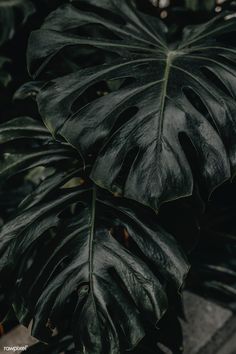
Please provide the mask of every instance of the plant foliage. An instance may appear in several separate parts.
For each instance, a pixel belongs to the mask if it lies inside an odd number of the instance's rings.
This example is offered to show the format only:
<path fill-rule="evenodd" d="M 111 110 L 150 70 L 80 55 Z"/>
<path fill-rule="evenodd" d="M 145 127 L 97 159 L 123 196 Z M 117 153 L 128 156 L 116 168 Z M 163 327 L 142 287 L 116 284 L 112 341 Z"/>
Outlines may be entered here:
<path fill-rule="evenodd" d="M 11 303 L 19 323 L 32 327 L 32 335 L 42 341 L 28 349 L 28 353 L 61 353 L 122 354 L 128 350 L 135 354 L 163 354 L 166 348 L 176 354 L 180 354 L 183 340 L 179 318 L 184 316 L 180 294 L 189 270 L 188 256 L 192 269 L 187 279 L 187 287 L 193 291 L 235 308 L 235 228 L 234 221 L 235 203 L 224 194 L 225 186 L 221 186 L 218 199 L 206 200 L 217 187 L 234 176 L 236 160 L 235 130 L 236 48 L 232 39 L 236 31 L 235 16 L 229 12 L 214 16 L 208 11 L 206 17 L 211 19 L 198 25 L 185 27 L 177 21 L 170 25 L 140 10 L 140 1 L 128 0 L 91 0 L 42 2 L 40 11 L 38 1 L 4 0 L 0 2 L 0 25 L 4 28 L 0 36 L 0 44 L 4 49 L 0 54 L 0 82 L 2 95 L 10 101 L 14 93 L 14 103 L 9 107 L 3 104 L 0 128 L 0 193 L 1 219 L 0 242 L 0 316 L 5 317 Z M 17 60 L 12 39 L 36 10 L 36 24 L 29 38 L 27 55 L 28 69 L 33 81 L 21 85 L 25 74 L 24 59 Z M 21 74 L 7 73 L 9 59 Z M 28 28 L 22 35 L 25 44 L 30 33 Z M 169 10 L 178 18 L 178 11 L 170 5 Z M 56 8 L 43 22 L 44 15 Z M 13 80 L 10 90 L 5 87 Z"/>
<path fill-rule="evenodd" d="M 182 40 L 175 45 L 166 43 L 166 28 L 158 20 L 141 15 L 129 1 L 119 2 L 114 0 L 98 9 L 89 6 L 90 11 L 81 11 L 70 5 L 63 6 L 49 16 L 41 29 L 31 35 L 28 54 L 30 72 L 38 76 L 58 53 L 69 46 L 77 47 L 90 46 L 115 54 L 115 60 L 107 59 L 104 64 L 85 68 L 61 78 L 50 81 L 40 92 L 37 98 L 40 112 L 47 127 L 57 139 L 64 139 L 81 152 L 86 161 L 91 153 L 96 152 L 90 177 L 102 187 L 150 206 L 157 210 L 161 203 L 191 194 L 193 187 L 193 177 L 190 165 L 180 141 L 180 135 L 186 136 L 196 151 L 196 156 L 199 172 L 209 193 L 217 186 L 230 177 L 235 168 L 235 125 L 234 121 L 235 109 L 235 48 L 225 47 L 220 39 L 222 35 L 233 33 L 236 28 L 235 19 L 228 20 L 222 15 L 203 25 L 185 29 Z M 106 95 L 83 104 L 83 94 L 97 83 L 106 80 L 113 81 L 122 80 L 121 86 Z M 87 34 L 95 27 L 102 27 L 100 37 Z M 115 21 L 108 19 L 106 11 L 115 11 Z M 205 113 L 196 105 L 198 100 L 203 107 Z"/>
<path fill-rule="evenodd" d="M 81 351 L 97 353 L 118 353 L 122 350 L 133 348 L 145 334 L 146 321 L 152 323 L 154 327 L 167 309 L 166 284 L 178 294 L 188 270 L 184 254 L 179 249 L 175 240 L 154 222 L 155 213 L 113 196 L 97 187 L 93 183 L 84 180 L 84 173 L 77 165 L 76 151 L 66 145 L 53 142 L 47 130 L 31 118 L 22 117 L 3 124 L 0 130 L 0 143 L 13 142 L 15 147 L 18 139 L 32 139 L 40 145 L 30 151 L 7 155 L 0 169 L 3 180 L 23 171 L 43 165 L 57 170 L 51 174 L 20 205 L 15 217 L 4 225 L 1 232 L 1 253 L 0 270 L 3 278 L 12 274 L 11 281 L 16 283 L 12 299 L 16 313 L 21 323 L 28 325 L 33 318 L 32 334 L 43 341 L 49 341 L 53 333 L 52 328 L 57 327 L 64 331 L 68 330 L 68 324 L 65 318 L 65 311 L 72 322 L 75 341 Z M 66 170 L 56 169 L 56 164 L 67 161 Z M 132 243 L 136 251 L 131 254 L 127 243 Z"/>

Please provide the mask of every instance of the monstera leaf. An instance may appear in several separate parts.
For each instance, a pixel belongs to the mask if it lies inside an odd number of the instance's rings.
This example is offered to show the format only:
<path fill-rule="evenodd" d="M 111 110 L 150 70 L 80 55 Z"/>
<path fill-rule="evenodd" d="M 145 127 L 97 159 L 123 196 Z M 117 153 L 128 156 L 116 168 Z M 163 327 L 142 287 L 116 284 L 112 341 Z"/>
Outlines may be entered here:
<path fill-rule="evenodd" d="M 168 44 L 165 26 L 156 19 L 138 12 L 131 1 L 101 1 L 99 9 L 94 6 L 95 1 L 86 1 L 86 6 L 77 9 L 71 5 L 63 6 L 50 15 L 41 29 L 33 32 L 29 41 L 28 62 L 30 72 L 35 77 L 48 72 L 53 73 L 53 66 L 49 64 L 56 61 L 58 53 L 68 48 L 71 53 L 79 48 L 88 47 L 97 48 L 97 53 L 104 53 L 105 64 L 88 67 L 51 81 L 42 88 L 37 97 L 40 112 L 46 125 L 56 138 L 65 140 L 78 149 L 87 161 L 93 154 L 93 167 L 90 176 L 98 185 L 124 196 L 136 200 L 157 210 L 161 203 L 191 194 L 193 186 L 192 162 L 187 157 L 189 148 L 193 149 L 198 173 L 202 183 L 209 193 L 222 182 L 229 178 L 236 165 L 235 140 L 236 129 L 235 120 L 236 103 L 235 105 L 236 72 L 235 63 L 236 49 L 225 44 L 222 36 L 234 32 L 236 28 L 236 18 L 227 19 L 224 14 L 202 25 L 185 28 L 181 42 Z M 83 103 L 84 94 L 100 83 L 105 81 L 109 85 L 113 83 L 112 88 L 101 97 L 92 96 L 90 102 Z"/>
<path fill-rule="evenodd" d="M 45 127 L 43 127 L 41 123 L 29 117 L 19 117 L 12 120 L 1 125 L 0 132 L 0 144 L 3 144 L 3 148 L 5 143 L 14 143 L 14 150 L 8 148 L 3 154 L 2 158 L 0 161 L 0 185 L 6 182 L 7 179 L 15 175 L 38 166 L 50 166 L 54 163 L 70 160 L 77 155 L 76 153 L 65 145 L 55 143 L 51 138 L 50 134 Z M 17 147 L 17 141 L 21 141 L 23 139 L 33 139 L 36 144 L 37 140 L 41 141 L 41 144 L 31 148 L 30 150 L 21 144 Z"/>
<path fill-rule="evenodd" d="M 32 334 L 47 343 L 53 337 L 55 328 L 61 333 L 72 333 L 77 347 L 85 353 L 120 353 L 124 349 L 131 349 L 144 337 L 147 323 L 155 328 L 155 324 L 160 320 L 167 308 L 168 289 L 177 294 L 181 287 L 189 268 L 184 255 L 173 238 L 156 224 L 156 214 L 148 208 L 144 208 L 136 203 L 116 197 L 96 186 L 86 178 L 85 168 L 78 167 L 80 157 L 75 150 L 61 142 L 61 155 L 63 160 L 65 150 L 72 150 L 70 161 L 56 166 L 54 161 L 59 159 L 60 153 L 58 149 L 48 155 L 46 150 L 51 151 L 51 144 L 55 148 L 46 133 L 45 128 L 31 118 L 23 117 L 3 124 L 0 130 L 0 138 L 3 146 L 35 138 L 35 142 L 45 150 L 44 159 L 36 156 L 23 165 L 23 170 L 31 169 L 40 164 L 53 167 L 53 171 L 19 206 L 13 219 L 3 225 L 0 235 L 0 269 L 1 281 L 9 291 L 11 300 L 14 304 L 14 309 L 20 322 L 26 325 L 33 319 Z M 10 177 L 17 172 L 10 164 Z M 2 173 L 5 177 L 5 165 Z"/>
<path fill-rule="evenodd" d="M 28 324 L 30 319 L 34 319 L 32 334 L 43 341 L 49 341 L 52 328 L 66 326 L 65 311 L 72 321 L 75 340 L 79 348 L 87 353 L 119 353 L 124 348 L 132 349 L 145 334 L 144 327 L 147 320 L 154 325 L 162 317 L 167 305 L 167 297 L 165 291 L 166 282 L 176 290 L 180 288 L 188 269 L 185 259 L 174 240 L 159 227 L 147 223 L 141 213 L 129 208 L 124 201 L 110 196 L 93 186 L 85 185 L 57 193 L 57 198 L 47 198 L 33 207 L 20 211 L 16 218 L 4 225 L 1 234 L 1 271 L 14 272 L 16 281 L 15 291 L 17 305 L 15 309 L 19 319 L 24 324 Z M 131 241 L 135 243 L 139 250 L 140 256 L 134 255 L 115 239 L 116 234 L 120 228 L 125 229 Z M 74 203 L 82 204 L 73 217 L 60 221 L 60 215 L 63 210 Z M 46 243 L 44 238 L 47 228 L 56 228 L 56 235 L 51 239 L 48 234 Z"/>

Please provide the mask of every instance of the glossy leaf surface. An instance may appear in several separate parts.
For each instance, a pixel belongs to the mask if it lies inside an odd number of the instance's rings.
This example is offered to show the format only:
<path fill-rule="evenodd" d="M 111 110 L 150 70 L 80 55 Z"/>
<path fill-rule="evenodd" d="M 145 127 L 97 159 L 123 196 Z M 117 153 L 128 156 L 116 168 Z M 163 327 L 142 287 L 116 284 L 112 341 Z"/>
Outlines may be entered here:
<path fill-rule="evenodd" d="M 54 172 L 45 179 L 41 183 L 19 206 L 15 217 L 3 225 L 0 235 L 0 269 L 1 281 L 13 289 L 12 298 L 14 309 L 20 322 L 26 325 L 33 319 L 32 335 L 44 341 L 50 341 L 56 327 L 61 334 L 69 330 L 73 335 L 77 347 L 85 353 L 118 353 L 136 346 L 145 335 L 145 329 L 147 322 L 155 328 L 156 323 L 160 320 L 167 308 L 168 297 L 167 286 L 178 295 L 189 268 L 184 255 L 174 239 L 155 222 L 156 215 L 148 208 L 144 208 L 131 201 L 115 197 L 86 180 L 86 173 L 75 162 L 75 151 L 65 144 L 48 144 L 44 128 L 30 118 L 25 117 L 3 124 L 0 133 L 2 143 L 18 141 L 20 137 L 27 140 L 33 137 L 44 151 L 43 160 L 35 156 L 32 163 L 29 158 L 23 169 L 31 169 L 40 163 L 47 167 L 54 166 Z M 60 165 L 57 169 L 53 163 L 63 157 L 65 152 L 68 157 L 67 165 Z M 20 129 L 21 119 L 25 120 L 24 129 Z M 14 169 L 10 166 L 11 176 L 18 168 Z M 0 165 L 0 175 L 6 172 Z"/>
<path fill-rule="evenodd" d="M 49 130 L 59 139 L 64 139 L 79 150 L 86 160 L 92 153 L 94 160 L 91 177 L 98 185 L 124 196 L 136 200 L 157 210 L 161 203 L 191 194 L 193 187 L 193 176 L 186 149 L 182 143 L 183 136 L 194 150 L 199 174 L 208 193 L 231 176 L 231 172 L 235 170 L 236 160 L 235 128 L 236 48 L 224 44 L 221 36 L 233 34 L 236 29 L 235 18 L 227 19 L 223 14 L 204 24 L 186 28 L 179 43 L 171 44 L 167 43 L 165 26 L 156 19 L 138 12 L 132 2 L 112 0 L 109 4 L 104 0 L 97 9 L 94 1 L 86 1 L 91 4 L 86 12 L 69 5 L 63 6 L 50 15 L 41 29 L 33 33 L 29 42 L 28 59 L 29 71 L 35 76 L 47 71 L 47 65 L 56 60 L 58 53 L 68 48 L 72 51 L 85 46 L 97 48 L 98 52 L 109 53 L 103 65 L 92 66 L 51 81 L 42 88 L 37 96 L 40 112 Z M 105 95 L 83 105 L 83 94 L 102 81 L 116 83 L 116 88 L 108 91 Z M 97 29 L 99 35 L 93 36 L 93 29 Z"/>

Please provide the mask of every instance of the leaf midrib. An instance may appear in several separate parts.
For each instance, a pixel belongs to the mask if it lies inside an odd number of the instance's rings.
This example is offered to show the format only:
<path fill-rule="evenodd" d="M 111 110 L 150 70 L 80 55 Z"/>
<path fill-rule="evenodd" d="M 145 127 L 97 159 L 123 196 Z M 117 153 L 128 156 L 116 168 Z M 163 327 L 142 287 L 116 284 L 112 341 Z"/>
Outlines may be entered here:
<path fill-rule="evenodd" d="M 175 51 L 169 51 L 167 54 L 166 60 L 166 64 L 163 79 L 163 84 L 161 92 L 160 114 L 160 119 L 158 120 L 157 118 L 157 132 L 158 134 L 156 148 L 157 146 L 157 152 L 160 153 L 161 149 L 161 139 L 163 128 L 164 118 L 165 104 L 167 95 L 167 91 L 170 73 L 170 71 L 174 57 L 175 57 L 176 53 Z"/>
<path fill-rule="evenodd" d="M 95 314 L 98 324 L 98 315 L 95 298 L 94 293 L 93 274 L 93 260 L 94 234 L 95 228 L 96 208 L 96 196 L 97 198 L 96 186 L 93 186 L 92 191 L 92 196 L 91 215 L 90 223 L 89 246 L 89 288 L 92 301 Z"/>

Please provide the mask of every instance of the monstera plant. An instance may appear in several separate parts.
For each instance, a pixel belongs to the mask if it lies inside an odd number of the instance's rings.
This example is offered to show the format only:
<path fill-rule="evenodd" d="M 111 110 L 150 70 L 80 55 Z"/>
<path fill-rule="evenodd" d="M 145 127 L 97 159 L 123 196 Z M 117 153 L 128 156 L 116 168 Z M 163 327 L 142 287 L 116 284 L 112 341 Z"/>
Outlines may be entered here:
<path fill-rule="evenodd" d="M 32 112 L 32 117 L 26 115 L 4 120 L 0 127 L 0 141 L 2 152 L 0 167 L 1 194 L 10 181 L 25 186 L 25 181 L 31 184 L 3 225 L 0 234 L 0 273 L 1 287 L 11 303 L 19 322 L 32 328 L 32 335 L 42 342 L 28 349 L 27 353 L 61 353 L 122 354 L 128 350 L 134 353 L 163 353 L 163 344 L 174 353 L 181 352 L 181 332 L 178 318 L 181 314 L 181 291 L 187 278 L 187 286 L 197 292 L 211 288 L 221 293 L 228 292 L 233 297 L 233 286 L 220 283 L 219 278 L 227 274 L 233 282 L 235 276 L 233 254 L 226 265 L 223 257 L 209 261 L 201 242 L 197 249 L 193 230 L 209 239 L 212 215 L 208 200 L 217 187 L 234 177 L 236 165 L 236 65 L 236 48 L 233 40 L 236 30 L 235 15 L 228 11 L 213 17 L 207 22 L 172 32 L 164 22 L 142 11 L 134 0 L 83 0 L 64 2 L 48 15 L 39 29 L 32 31 L 28 43 L 27 58 L 28 70 L 32 80 L 20 87 L 14 95 L 15 100 L 26 100 L 33 98 L 37 106 Z M 165 333 L 174 325 L 177 339 L 174 345 Z M 183 227 L 186 210 L 193 210 L 188 229 Z M 27 0 L 24 5 L 25 17 L 32 8 Z M 188 278 L 189 263 L 194 265 Z M 5 84 L 8 76 L 0 75 Z"/>

